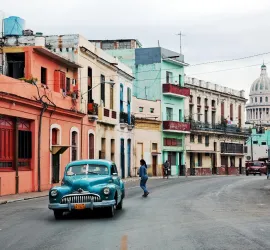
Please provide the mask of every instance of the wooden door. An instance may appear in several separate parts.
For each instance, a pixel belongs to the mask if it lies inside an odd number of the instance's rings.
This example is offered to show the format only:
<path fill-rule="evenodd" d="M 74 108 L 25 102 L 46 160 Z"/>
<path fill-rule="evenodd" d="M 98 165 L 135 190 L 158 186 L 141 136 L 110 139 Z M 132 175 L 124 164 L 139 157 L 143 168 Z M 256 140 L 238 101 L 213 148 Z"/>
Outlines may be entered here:
<path fill-rule="evenodd" d="M 153 156 L 152 157 L 152 172 L 153 176 L 157 176 L 157 156 L 155 155 Z"/>

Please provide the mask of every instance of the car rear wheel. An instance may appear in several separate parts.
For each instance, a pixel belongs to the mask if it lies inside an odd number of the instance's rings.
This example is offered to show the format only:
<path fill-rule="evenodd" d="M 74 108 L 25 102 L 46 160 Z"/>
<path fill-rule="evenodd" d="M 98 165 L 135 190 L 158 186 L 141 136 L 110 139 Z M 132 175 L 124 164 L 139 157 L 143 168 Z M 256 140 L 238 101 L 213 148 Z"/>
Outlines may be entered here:
<path fill-rule="evenodd" d="M 123 199 L 121 199 L 121 201 L 116 207 L 117 210 L 122 210 L 123 206 Z"/>
<path fill-rule="evenodd" d="M 54 216 L 56 220 L 59 220 L 63 218 L 63 211 L 61 210 L 54 210 Z"/>
<path fill-rule="evenodd" d="M 252 174 L 255 176 L 256 176 L 256 174 Z"/>
<path fill-rule="evenodd" d="M 250 175 L 248 174 L 250 173 L 246 172 L 246 176 Z"/>

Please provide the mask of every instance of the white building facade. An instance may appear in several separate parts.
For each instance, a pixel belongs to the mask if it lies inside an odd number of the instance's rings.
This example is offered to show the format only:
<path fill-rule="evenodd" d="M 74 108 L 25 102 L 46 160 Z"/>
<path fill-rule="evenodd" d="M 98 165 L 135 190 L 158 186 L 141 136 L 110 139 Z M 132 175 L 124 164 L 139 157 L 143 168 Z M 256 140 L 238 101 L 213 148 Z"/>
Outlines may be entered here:
<path fill-rule="evenodd" d="M 119 174 L 123 178 L 131 176 L 131 171 L 133 159 L 132 153 L 133 151 L 133 129 L 135 121 L 132 115 L 132 102 L 131 98 L 132 94 L 132 86 L 133 78 L 131 69 L 93 44 L 83 37 L 75 34 L 76 35 L 50 36 L 46 37 L 46 47 L 81 65 L 78 78 L 81 89 L 80 97 L 81 107 L 81 112 L 88 114 L 88 121 L 96 120 L 96 128 L 93 135 L 91 147 L 94 147 L 94 155 L 90 155 L 89 158 L 102 159 L 110 160 L 116 163 Z"/>
<path fill-rule="evenodd" d="M 245 141 L 248 135 L 247 130 L 243 128 L 244 122 L 244 113 L 246 100 L 244 96 L 244 91 L 239 91 L 193 78 L 185 77 L 185 87 L 190 88 L 190 98 L 185 101 L 185 114 L 189 114 L 185 117 L 186 122 L 190 122 L 191 130 L 189 135 L 186 135 L 185 141 L 186 159 L 186 168 L 187 174 L 192 175 L 230 174 L 242 174 L 244 170 Z"/>

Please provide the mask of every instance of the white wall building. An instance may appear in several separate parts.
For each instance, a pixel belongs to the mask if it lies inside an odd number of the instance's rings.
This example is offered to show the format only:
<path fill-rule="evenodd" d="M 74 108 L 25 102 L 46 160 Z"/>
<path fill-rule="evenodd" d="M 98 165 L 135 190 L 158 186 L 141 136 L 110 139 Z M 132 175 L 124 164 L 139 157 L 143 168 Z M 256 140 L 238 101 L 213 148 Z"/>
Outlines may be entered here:
<path fill-rule="evenodd" d="M 191 134 L 186 136 L 185 140 L 186 150 L 186 167 L 188 174 L 195 175 L 225 174 L 230 174 L 241 173 L 244 166 L 244 144 L 247 137 L 247 131 L 243 128 L 244 122 L 244 113 L 246 100 L 244 96 L 244 91 L 239 91 L 193 78 L 185 77 L 185 87 L 190 88 L 191 93 L 190 98 L 185 100 L 185 107 L 186 121 L 189 121 L 191 125 Z"/>

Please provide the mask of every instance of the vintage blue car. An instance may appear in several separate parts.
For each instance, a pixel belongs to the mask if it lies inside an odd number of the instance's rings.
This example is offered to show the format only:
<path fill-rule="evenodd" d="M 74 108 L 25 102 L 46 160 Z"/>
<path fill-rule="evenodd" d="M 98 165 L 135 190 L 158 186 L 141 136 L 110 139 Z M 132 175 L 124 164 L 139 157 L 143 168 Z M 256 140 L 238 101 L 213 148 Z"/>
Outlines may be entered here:
<path fill-rule="evenodd" d="M 55 219 L 61 219 L 64 212 L 68 211 L 89 209 L 92 210 L 95 208 L 104 208 L 104 209 L 109 217 L 114 217 L 115 209 L 120 210 L 123 206 L 123 200 L 125 196 L 125 189 L 123 181 L 119 178 L 116 165 L 112 162 L 104 160 L 92 160 L 80 160 L 71 162 L 66 166 L 63 180 L 62 181 L 62 185 L 51 188 L 49 192 L 49 209 L 53 210 L 54 212 Z"/>

